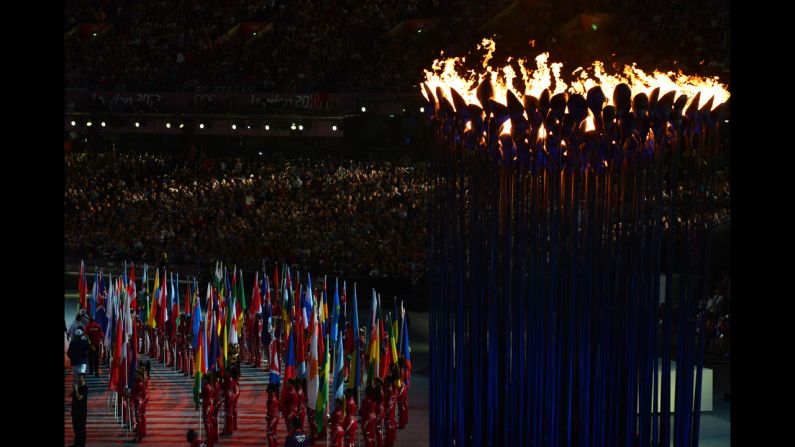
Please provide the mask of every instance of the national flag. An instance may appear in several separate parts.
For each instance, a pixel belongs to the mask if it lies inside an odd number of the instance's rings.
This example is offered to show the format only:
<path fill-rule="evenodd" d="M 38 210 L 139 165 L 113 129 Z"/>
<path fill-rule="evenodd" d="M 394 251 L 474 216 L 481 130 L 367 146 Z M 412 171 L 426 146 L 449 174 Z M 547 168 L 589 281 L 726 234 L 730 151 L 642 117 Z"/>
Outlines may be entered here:
<path fill-rule="evenodd" d="M 318 335 L 320 331 L 319 327 L 319 323 L 316 322 L 312 327 L 312 332 L 310 346 L 308 379 L 307 384 L 307 389 L 308 407 L 314 409 L 317 402 L 318 389 L 319 385 L 318 352 Z"/>
<path fill-rule="evenodd" d="M 152 298 L 150 303 L 150 307 L 148 311 L 148 316 L 149 318 L 148 325 L 153 328 L 157 328 L 156 314 L 159 301 L 160 292 L 159 273 L 159 269 L 156 269 L 156 276 L 154 282 L 154 286 L 152 292 Z"/>
<path fill-rule="evenodd" d="M 315 421 L 319 427 L 325 427 L 325 418 L 328 405 L 329 383 L 330 360 L 329 347 L 329 340 L 326 338 L 323 359 L 323 366 L 320 378 L 320 383 L 317 403 L 315 409 Z"/>
<path fill-rule="evenodd" d="M 279 353 L 278 340 L 273 340 L 270 346 L 270 358 L 269 356 L 270 372 L 269 383 L 273 383 L 279 386 L 281 377 L 281 371 L 279 357 Z"/>
<path fill-rule="evenodd" d="M 335 347 L 334 378 L 334 384 L 331 389 L 333 393 L 333 399 L 335 400 L 344 397 L 344 372 L 343 374 L 344 359 L 342 333 L 340 330 Z"/>

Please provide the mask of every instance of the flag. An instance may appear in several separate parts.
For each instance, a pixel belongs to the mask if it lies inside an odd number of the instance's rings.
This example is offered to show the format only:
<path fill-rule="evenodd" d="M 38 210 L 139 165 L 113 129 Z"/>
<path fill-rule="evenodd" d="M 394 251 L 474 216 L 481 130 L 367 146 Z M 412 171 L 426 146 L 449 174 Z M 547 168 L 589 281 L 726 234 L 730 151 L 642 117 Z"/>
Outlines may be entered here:
<path fill-rule="evenodd" d="M 78 290 L 79 294 L 78 307 L 78 312 L 82 307 L 83 309 L 87 308 L 86 298 L 87 290 L 87 286 L 85 278 L 85 268 L 84 261 L 81 260 L 78 282 Z"/>
<path fill-rule="evenodd" d="M 243 273 L 241 268 L 240 272 L 240 276 L 237 295 L 236 297 L 239 302 L 238 307 L 239 305 L 240 314 L 236 315 L 236 319 L 241 317 L 243 312 L 248 308 L 246 300 L 243 279 Z M 256 312 L 257 313 L 261 312 L 258 309 Z"/>
<path fill-rule="evenodd" d="M 238 307 L 237 300 L 233 299 L 227 318 L 228 343 L 233 345 L 238 343 L 238 335 L 237 318 L 236 318 Z M 225 358 L 226 356 L 226 350 L 225 352 Z"/>
<path fill-rule="evenodd" d="M 341 330 L 338 334 L 335 350 L 334 377 L 334 384 L 332 388 L 333 396 L 334 400 L 344 397 L 344 375 L 343 370 L 344 360 L 342 334 Z"/>
<path fill-rule="evenodd" d="M 136 284 L 134 267 L 134 263 L 132 263 L 130 269 L 130 273 L 128 289 L 128 293 L 131 298 L 131 305 L 133 312 L 137 313 L 138 306 L 137 299 L 137 288 Z"/>
<path fill-rule="evenodd" d="M 308 330 L 309 324 L 309 317 L 312 313 L 312 294 L 311 275 L 308 274 L 308 279 L 306 291 L 304 298 L 303 296 L 302 308 L 303 328 Z"/>
<path fill-rule="evenodd" d="M 255 277 L 254 284 L 252 294 L 252 302 L 250 308 L 250 313 L 256 314 L 262 312 L 262 306 L 260 294 L 259 282 L 258 271 L 255 273 Z"/>
<path fill-rule="evenodd" d="M 332 310 L 331 319 L 330 340 L 337 340 L 338 327 L 338 323 L 340 311 L 340 300 L 338 286 L 338 279 L 335 283 L 334 297 L 334 301 Z"/>
<path fill-rule="evenodd" d="M 319 427 L 325 427 L 325 419 L 328 403 L 330 359 L 329 350 L 328 351 L 329 340 L 325 339 L 325 347 L 323 357 L 323 367 L 320 379 L 320 384 L 316 407 L 315 408 L 315 421 Z"/>
<path fill-rule="evenodd" d="M 160 300 L 158 304 L 158 309 L 159 313 L 158 318 L 158 322 L 161 328 L 165 329 L 166 315 L 168 310 L 167 295 L 167 275 L 164 267 L 164 274 L 163 281 L 161 285 Z"/>
<path fill-rule="evenodd" d="M 352 320 L 349 333 L 353 341 L 354 348 L 351 360 L 351 372 L 349 372 L 349 378 L 350 386 L 360 389 L 361 385 L 361 367 L 360 363 L 361 355 L 361 349 L 359 335 L 359 329 L 358 308 L 356 286 L 354 283 L 352 307 Z"/>
<path fill-rule="evenodd" d="M 368 361 L 369 365 L 368 370 L 368 383 L 372 384 L 373 379 L 379 378 L 381 337 L 380 336 L 380 326 L 377 321 L 374 320 L 370 335 L 369 346 L 369 354 Z"/>
<path fill-rule="evenodd" d="M 172 335 L 176 336 L 175 335 L 177 331 L 177 327 L 179 320 L 179 304 L 178 285 L 179 277 L 177 273 L 177 278 L 176 287 L 172 276 L 171 291 L 171 298 L 172 296 L 171 305 L 172 310 L 171 313 L 171 321 Z"/>
<path fill-rule="evenodd" d="M 307 403 L 309 408 L 314 409 L 317 402 L 318 389 L 319 385 L 318 354 L 318 343 L 319 323 L 317 321 L 312 327 L 312 331 L 310 346 L 309 365 L 309 369 L 307 385 Z"/>
<path fill-rule="evenodd" d="M 306 362 L 304 334 L 303 310 L 299 306 L 299 300 L 296 300 L 295 318 L 294 327 L 295 327 L 294 334 L 295 341 L 294 345 L 296 364 L 296 371 L 299 377 L 305 377 L 306 373 Z"/>
<path fill-rule="evenodd" d="M 291 334 L 287 336 L 288 338 L 287 347 L 285 368 L 284 377 L 285 382 L 296 377 L 295 356 L 294 348 L 295 346 L 295 340 L 293 334 Z M 282 387 L 282 398 L 284 398 L 287 387 Z"/>
<path fill-rule="evenodd" d="M 156 276 L 154 281 L 154 285 L 152 293 L 152 297 L 149 310 L 148 311 L 148 316 L 149 318 L 148 325 L 154 328 L 157 328 L 156 316 L 159 294 L 160 294 L 159 275 L 159 269 L 156 269 Z"/>
<path fill-rule="evenodd" d="M 198 299 L 194 301 L 194 303 L 191 317 L 192 319 L 192 343 L 194 352 L 198 354 L 200 336 L 201 330 L 201 312 L 200 303 Z"/>
<path fill-rule="evenodd" d="M 91 294 L 91 299 L 89 300 L 90 314 L 92 318 L 95 318 L 96 314 L 97 301 L 98 297 L 98 274 L 95 266 L 95 276 L 94 283 Z"/>
<path fill-rule="evenodd" d="M 133 344 L 128 355 L 130 360 L 129 363 L 128 376 L 128 382 L 127 384 L 128 388 L 132 389 L 135 383 L 136 379 L 138 342 L 137 329 L 135 324 L 132 324 L 131 327 L 132 332 L 132 336 L 131 340 Z"/>
<path fill-rule="evenodd" d="M 270 346 L 270 355 L 269 359 L 270 369 L 269 383 L 280 384 L 281 375 L 279 358 L 278 345 L 278 340 L 273 340 Z"/>
<path fill-rule="evenodd" d="M 404 315 L 402 323 L 401 336 L 401 342 L 400 353 L 405 359 L 407 369 L 410 373 L 411 369 L 410 349 L 409 342 L 409 335 L 407 321 Z"/>

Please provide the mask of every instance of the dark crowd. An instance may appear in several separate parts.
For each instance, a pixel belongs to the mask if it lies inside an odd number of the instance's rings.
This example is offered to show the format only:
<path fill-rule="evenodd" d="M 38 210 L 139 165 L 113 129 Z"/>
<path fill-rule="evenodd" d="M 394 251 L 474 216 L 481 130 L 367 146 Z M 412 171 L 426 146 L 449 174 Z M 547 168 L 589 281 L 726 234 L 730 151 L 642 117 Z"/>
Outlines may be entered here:
<path fill-rule="evenodd" d="M 718 75 L 726 81 L 729 71 L 728 1 L 708 2 L 642 0 L 630 3 L 614 0 L 522 3 L 505 18 L 496 16 L 512 2 L 505 0 L 478 2 L 459 0 L 347 0 L 337 1 L 303 0 L 187 1 L 68 0 L 64 6 L 65 87 L 133 91 L 239 92 L 266 91 L 293 92 L 416 92 L 424 70 L 442 50 L 447 54 L 464 54 L 484 37 L 494 37 L 500 47 L 524 53 L 551 51 L 552 60 L 568 61 L 567 65 L 588 63 L 595 57 L 609 61 L 614 54 L 623 63 L 637 62 L 641 68 L 682 69 L 687 74 Z M 75 30 L 80 23 L 103 23 L 112 25 L 106 32 L 84 39 Z M 585 23 L 595 11 L 612 17 L 601 28 L 593 30 Z M 416 18 L 430 19 L 429 25 L 416 29 L 402 26 L 403 21 Z M 254 35 L 240 25 L 250 22 L 268 24 Z M 529 39 L 534 41 L 535 51 L 528 47 Z"/>
<path fill-rule="evenodd" d="M 344 276 L 409 277 L 415 282 L 424 275 L 427 239 L 427 199 L 430 182 L 426 165 L 357 160 L 292 158 L 270 155 L 248 158 L 198 156 L 193 160 L 161 154 L 112 152 L 107 154 L 65 153 L 65 254 L 86 259 L 160 261 L 164 252 L 171 264 L 210 265 L 220 258 L 245 266 L 259 267 L 261 260 L 286 262 L 301 270 Z"/>

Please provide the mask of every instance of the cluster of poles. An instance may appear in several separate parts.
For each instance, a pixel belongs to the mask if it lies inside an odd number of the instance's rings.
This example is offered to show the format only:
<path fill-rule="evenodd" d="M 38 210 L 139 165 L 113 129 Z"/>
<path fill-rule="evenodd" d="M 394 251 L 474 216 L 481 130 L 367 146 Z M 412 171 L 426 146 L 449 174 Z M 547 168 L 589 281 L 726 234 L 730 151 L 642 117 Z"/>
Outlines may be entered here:
<path fill-rule="evenodd" d="M 429 261 L 430 341 L 430 429 L 432 446 L 497 446 L 506 445 L 557 446 L 698 446 L 705 321 L 697 311 L 697 301 L 708 293 L 710 213 L 715 204 L 717 137 L 725 103 L 713 108 L 712 99 L 700 106 L 701 99 L 654 91 L 634 95 L 625 83 L 614 88 L 611 105 L 598 85 L 585 95 L 544 92 L 539 96 L 495 98 L 490 83 L 484 82 L 476 89 L 480 104 L 469 104 L 453 89 L 450 95 L 424 87 L 428 102 L 425 107 L 438 168 L 431 208 Z M 672 385 L 671 369 L 679 370 Z"/>
<path fill-rule="evenodd" d="M 281 281 L 277 264 L 272 281 L 264 271 L 255 273 L 251 299 L 247 300 L 243 282 L 244 272 L 234 267 L 231 274 L 218 263 L 202 300 L 196 278 L 184 282 L 185 294 L 181 299 L 179 275 L 157 268 L 151 290 L 149 266 L 145 265 L 140 285 L 136 282 L 134 266 L 124 266 L 122 275 L 115 278 L 95 269 L 94 288 L 88 288 L 85 265 L 81 263 L 78 288 L 78 310 L 85 309 L 105 327 L 104 346 L 111 364 L 109 385 L 116 419 L 133 426 L 129 394 L 135 382 L 139 352 L 156 353 L 161 362 L 192 375 L 194 380 L 194 398 L 198 404 L 203 383 L 208 374 L 222 376 L 235 366 L 239 372 L 240 352 L 247 353 L 256 368 L 263 349 L 266 353 L 269 382 L 278 386 L 283 380 L 306 379 L 306 405 L 313 413 L 313 429 L 317 427 L 328 436 L 330 430 L 325 430 L 332 407 L 339 398 L 344 401 L 346 387 L 358 405 L 364 386 L 375 387 L 393 373 L 398 372 L 398 383 L 405 395 L 410 382 L 411 360 L 407 318 L 403 302 L 394 301 L 392 310 L 382 308 L 381 296 L 373 289 L 368 314 L 361 329 L 359 325 L 357 290 L 354 283 L 351 303 L 347 298 L 347 282 L 335 280 L 332 291 L 325 276 L 320 287 L 313 287 L 310 274 L 302 282 L 300 271 L 293 275 L 289 267 L 283 265 Z"/>

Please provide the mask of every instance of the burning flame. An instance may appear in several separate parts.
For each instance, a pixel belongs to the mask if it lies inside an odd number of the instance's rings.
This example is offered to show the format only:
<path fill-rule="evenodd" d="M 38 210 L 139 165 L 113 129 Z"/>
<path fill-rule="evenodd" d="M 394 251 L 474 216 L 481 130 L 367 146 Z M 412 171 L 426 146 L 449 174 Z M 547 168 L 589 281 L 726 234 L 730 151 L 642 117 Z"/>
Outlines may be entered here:
<path fill-rule="evenodd" d="M 588 116 L 585 120 L 586 126 L 585 131 L 587 132 L 596 131 L 593 114 L 590 109 L 588 109 Z"/>
<path fill-rule="evenodd" d="M 500 136 L 506 135 L 510 136 L 511 132 L 512 125 L 510 119 L 507 119 L 502 125 L 500 131 Z"/>
<path fill-rule="evenodd" d="M 505 105 L 507 91 L 511 90 L 519 99 L 528 94 L 538 98 L 546 88 L 554 95 L 562 92 L 577 93 L 585 96 L 590 88 L 600 86 L 608 102 L 612 105 L 613 92 L 617 85 L 625 83 L 631 88 L 633 96 L 642 92 L 648 95 L 656 88 L 660 88 L 659 97 L 671 91 L 676 92 L 674 100 L 684 94 L 689 98 L 686 107 L 689 107 L 696 94 L 701 93 L 698 108 L 702 107 L 709 99 L 713 98 L 712 110 L 730 98 L 729 90 L 715 77 L 688 76 L 681 73 L 655 71 L 648 73 L 634 65 L 624 67 L 622 72 L 617 74 L 606 74 L 603 61 L 595 61 L 588 68 L 579 67 L 572 72 L 573 79 L 569 85 L 561 77 L 562 63 L 549 63 L 549 53 L 542 53 L 535 57 L 535 69 L 529 68 L 527 59 L 519 58 L 515 60 L 525 85 L 525 91 L 520 91 L 512 84 L 517 74 L 511 63 L 511 58 L 507 59 L 508 64 L 497 69 L 489 65 L 497 45 L 492 39 L 484 39 L 478 48 L 487 50 L 480 63 L 485 72 L 477 73 L 473 70 L 464 70 L 465 57 L 435 59 L 431 70 L 425 70 L 425 82 L 437 102 L 436 90 L 439 86 L 444 96 L 452 103 L 451 89 L 455 89 L 467 103 L 484 107 L 477 98 L 476 89 L 482 79 L 490 82 L 494 92 L 493 100 Z M 430 100 L 425 92 L 421 90 L 426 100 Z"/>

